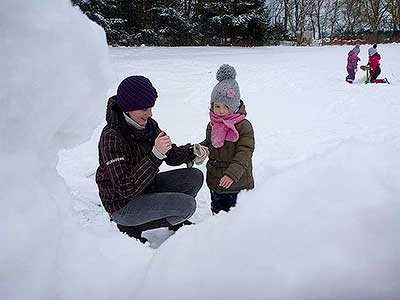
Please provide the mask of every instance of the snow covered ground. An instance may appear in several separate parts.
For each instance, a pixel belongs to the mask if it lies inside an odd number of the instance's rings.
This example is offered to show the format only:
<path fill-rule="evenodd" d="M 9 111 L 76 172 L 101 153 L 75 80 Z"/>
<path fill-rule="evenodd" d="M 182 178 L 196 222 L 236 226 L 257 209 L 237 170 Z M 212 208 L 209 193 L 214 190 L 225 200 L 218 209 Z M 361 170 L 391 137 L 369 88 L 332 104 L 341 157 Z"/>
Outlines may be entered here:
<path fill-rule="evenodd" d="M 180 231 L 160 246 L 169 233 L 166 229 L 147 233 L 155 249 L 151 261 L 142 268 L 143 281 L 134 283 L 139 289 L 138 299 L 327 299 L 392 299 L 399 295 L 400 261 L 400 201 L 400 157 L 400 109 L 399 66 L 396 58 L 400 45 L 379 45 L 382 56 L 382 75 L 391 79 L 392 85 L 363 85 L 363 75 L 359 71 L 355 85 L 344 83 L 346 54 L 350 47 L 297 48 L 290 47 L 238 48 L 162 48 L 109 49 L 115 77 L 110 95 L 124 77 L 133 74 L 142 74 L 151 78 L 160 95 L 154 110 L 155 117 L 177 144 L 202 141 L 208 118 L 209 94 L 215 82 L 215 71 L 221 63 L 230 63 L 236 67 L 243 100 L 246 104 L 249 118 L 254 124 L 256 139 L 255 168 L 256 190 L 240 194 L 238 207 L 230 214 L 210 216 L 207 186 L 200 191 L 195 219 L 197 225 Z M 74 193 L 76 211 L 81 217 L 81 226 L 99 234 L 117 235 L 115 227 L 109 223 L 99 201 L 95 184 L 91 175 L 97 165 L 96 150 L 101 124 L 90 141 L 74 149 L 61 151 L 58 169 Z M 366 62 L 367 46 L 361 46 L 361 59 Z M 134 241 L 132 247 L 143 247 Z"/>
<path fill-rule="evenodd" d="M 0 47 L 1 73 L 0 150 L 0 191 L 3 208 L 0 212 L 0 263 L 0 299 L 223 299 L 373 299 L 394 300 L 400 298 L 400 98 L 399 44 L 378 45 L 382 57 L 382 77 L 388 77 L 392 85 L 364 85 L 361 70 L 353 86 L 344 82 L 348 46 L 304 48 L 287 47 L 237 48 L 190 47 L 182 48 L 109 48 L 108 55 L 103 33 L 63 0 L 44 0 L 33 5 L 21 0 L 8 0 L 7 10 L 0 9 L 2 43 Z M 154 111 L 155 119 L 177 144 L 202 141 L 208 119 L 209 94 L 216 83 L 215 72 L 223 62 L 236 66 L 242 97 L 255 130 L 256 150 L 254 157 L 255 190 L 240 194 L 237 207 L 230 213 L 211 216 L 206 185 L 199 193 L 197 211 L 193 218 L 197 225 L 183 228 L 174 235 L 164 229 L 148 232 L 150 247 L 120 234 L 109 220 L 100 203 L 93 175 L 97 165 L 97 144 L 107 97 L 114 93 L 119 82 L 130 74 L 143 74 L 151 79 L 159 94 Z M 368 46 L 361 46 L 361 63 L 366 63 Z"/>

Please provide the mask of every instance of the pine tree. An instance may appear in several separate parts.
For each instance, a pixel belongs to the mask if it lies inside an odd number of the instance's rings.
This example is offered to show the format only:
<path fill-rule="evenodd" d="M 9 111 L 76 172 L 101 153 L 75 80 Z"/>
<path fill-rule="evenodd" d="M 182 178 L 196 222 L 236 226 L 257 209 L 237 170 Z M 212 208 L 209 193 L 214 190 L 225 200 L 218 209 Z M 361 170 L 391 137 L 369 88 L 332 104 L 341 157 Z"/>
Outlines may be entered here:
<path fill-rule="evenodd" d="M 127 45 L 129 37 L 127 16 L 123 13 L 125 7 L 122 5 L 130 1 L 112 0 L 72 0 L 73 5 L 78 5 L 84 14 L 90 19 L 103 27 L 106 33 L 108 43 L 118 45 Z"/>
<path fill-rule="evenodd" d="M 71 0 L 74 5 L 78 5 L 89 18 L 102 26 L 105 30 L 109 44 L 116 45 L 137 45 L 141 44 L 174 46 L 179 45 L 261 45 L 268 41 L 269 25 L 269 15 L 264 5 L 264 1 L 258 0 L 247 0 L 241 1 L 225 0 L 114 0 Z"/>
<path fill-rule="evenodd" d="M 269 25 L 269 21 L 268 12 L 264 5 L 264 1 L 256 0 L 239 1 L 229 0 L 224 0 L 220 1 L 214 0 L 204 1 L 203 13 L 199 19 L 201 30 L 205 35 L 208 43 L 216 45 L 257 45 L 262 44 L 266 41 Z"/>

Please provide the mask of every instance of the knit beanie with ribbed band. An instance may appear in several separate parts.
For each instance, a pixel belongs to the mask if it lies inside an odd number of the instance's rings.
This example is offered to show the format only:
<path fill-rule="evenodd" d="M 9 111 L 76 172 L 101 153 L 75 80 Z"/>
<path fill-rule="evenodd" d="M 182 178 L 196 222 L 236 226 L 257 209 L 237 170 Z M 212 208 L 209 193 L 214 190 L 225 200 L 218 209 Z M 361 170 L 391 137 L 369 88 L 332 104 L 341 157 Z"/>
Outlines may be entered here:
<path fill-rule="evenodd" d="M 146 108 L 153 107 L 158 96 L 156 89 L 153 86 L 149 79 L 143 76 L 131 76 L 126 78 L 122 81 L 118 87 L 117 92 L 117 102 L 122 111 L 125 112 L 144 109 Z"/>

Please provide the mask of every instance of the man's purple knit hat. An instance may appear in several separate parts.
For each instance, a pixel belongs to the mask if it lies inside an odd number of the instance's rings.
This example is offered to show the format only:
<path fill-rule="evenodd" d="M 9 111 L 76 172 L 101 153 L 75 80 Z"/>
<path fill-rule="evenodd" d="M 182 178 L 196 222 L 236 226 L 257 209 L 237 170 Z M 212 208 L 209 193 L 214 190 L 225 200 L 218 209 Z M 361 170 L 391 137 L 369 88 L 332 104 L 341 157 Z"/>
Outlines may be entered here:
<path fill-rule="evenodd" d="M 118 87 L 117 92 L 117 102 L 122 111 L 126 112 L 131 111 L 143 109 L 153 107 L 158 96 L 156 89 L 153 86 L 149 79 L 143 76 L 131 76 L 126 78 L 122 81 Z"/>

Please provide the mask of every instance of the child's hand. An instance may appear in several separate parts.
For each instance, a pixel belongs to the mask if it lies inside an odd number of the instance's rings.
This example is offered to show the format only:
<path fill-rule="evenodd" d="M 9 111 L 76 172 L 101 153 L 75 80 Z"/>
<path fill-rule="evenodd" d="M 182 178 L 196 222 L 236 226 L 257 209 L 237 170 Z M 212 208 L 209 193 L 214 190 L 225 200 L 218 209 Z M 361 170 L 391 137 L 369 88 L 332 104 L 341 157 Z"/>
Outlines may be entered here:
<path fill-rule="evenodd" d="M 224 188 L 227 189 L 231 186 L 234 181 L 233 179 L 226 175 L 224 175 L 221 179 L 219 183 L 219 187 L 220 186 Z"/>
<path fill-rule="evenodd" d="M 193 152 L 196 157 L 195 158 L 194 162 L 198 165 L 202 164 L 206 158 L 209 154 L 209 151 L 207 147 L 199 144 L 194 144 L 193 147 Z"/>
<path fill-rule="evenodd" d="M 201 147 L 205 150 L 207 157 L 208 157 L 210 153 L 208 147 L 204 146 Z"/>

